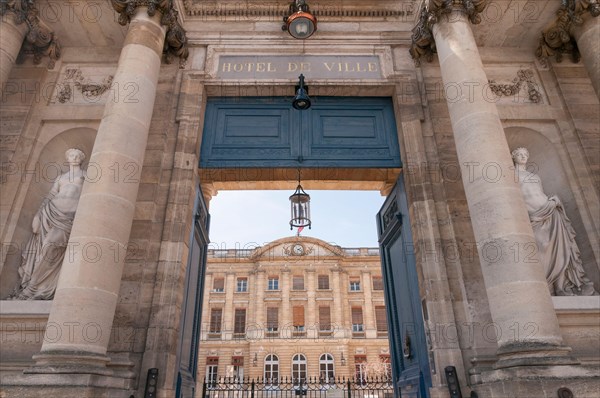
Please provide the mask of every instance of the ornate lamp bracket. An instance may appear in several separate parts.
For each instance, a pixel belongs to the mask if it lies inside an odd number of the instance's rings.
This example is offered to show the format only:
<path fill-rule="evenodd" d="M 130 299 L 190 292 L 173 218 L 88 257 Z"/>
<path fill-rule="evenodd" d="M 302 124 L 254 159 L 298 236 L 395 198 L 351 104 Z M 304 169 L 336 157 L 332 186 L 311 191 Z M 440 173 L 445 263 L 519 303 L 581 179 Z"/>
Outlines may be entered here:
<path fill-rule="evenodd" d="M 189 55 L 189 50 L 187 44 L 187 37 L 186 33 L 178 19 L 178 12 L 174 7 L 173 0 L 111 0 L 112 6 L 119 15 L 118 23 L 124 26 L 130 22 L 133 15 L 138 7 L 147 7 L 147 12 L 150 17 L 154 16 L 158 10 L 161 14 L 161 24 L 167 27 L 167 31 L 163 51 L 163 55 L 166 63 L 170 64 L 175 58 L 179 58 L 180 62 L 180 67 L 183 68 Z"/>
<path fill-rule="evenodd" d="M 419 19 L 416 26 L 412 29 L 412 43 L 409 51 L 416 64 L 419 65 L 422 57 L 428 62 L 431 62 L 436 51 L 432 30 L 434 24 L 444 15 L 449 14 L 455 10 L 463 12 L 468 16 L 470 22 L 478 25 L 481 21 L 480 13 L 487 7 L 488 0 L 430 0 L 424 4 L 419 15 Z"/>

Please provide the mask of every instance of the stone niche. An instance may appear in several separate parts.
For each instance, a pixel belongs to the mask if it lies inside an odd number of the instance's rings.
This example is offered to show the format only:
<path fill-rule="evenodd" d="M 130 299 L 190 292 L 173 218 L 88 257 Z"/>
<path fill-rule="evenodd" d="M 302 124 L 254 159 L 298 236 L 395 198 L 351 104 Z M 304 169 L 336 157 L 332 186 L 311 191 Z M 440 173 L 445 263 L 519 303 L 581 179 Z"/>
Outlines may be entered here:
<path fill-rule="evenodd" d="M 50 138 L 46 144 L 41 150 L 39 156 L 36 160 L 27 161 L 22 168 L 29 171 L 35 170 L 35 172 L 15 178 L 21 178 L 19 194 L 13 202 L 12 213 L 18 216 L 12 218 L 17 220 L 6 250 L 6 260 L 0 267 L 0 300 L 5 299 L 10 295 L 20 282 L 18 271 L 23 251 L 32 233 L 31 223 L 44 198 L 50 190 L 56 177 L 68 170 L 68 165 L 65 160 L 65 151 L 70 148 L 77 148 L 85 152 L 86 158 L 82 166 L 83 170 L 87 168 L 95 137 L 96 130 L 89 128 L 72 128 L 63 131 Z M 15 163 L 20 165 L 19 161 L 15 159 Z"/>
<path fill-rule="evenodd" d="M 577 201 L 573 192 L 581 190 L 577 182 L 581 176 L 577 175 L 576 170 L 569 169 L 570 162 L 564 160 L 565 153 L 562 157 L 553 141 L 561 140 L 557 133 L 551 126 L 538 125 L 535 130 L 523 127 L 506 127 L 505 131 L 511 151 L 518 147 L 526 147 L 530 154 L 528 166 L 540 176 L 546 195 L 557 195 L 561 200 L 568 216 L 576 233 L 576 242 L 579 248 L 584 269 L 588 278 L 594 282 L 595 289 L 600 292 L 600 260 L 595 256 L 591 242 L 595 238 L 588 233 L 589 227 L 584 224 L 585 213 L 580 212 L 580 206 L 585 207 L 584 203 Z M 568 176 L 572 176 L 570 181 Z"/>

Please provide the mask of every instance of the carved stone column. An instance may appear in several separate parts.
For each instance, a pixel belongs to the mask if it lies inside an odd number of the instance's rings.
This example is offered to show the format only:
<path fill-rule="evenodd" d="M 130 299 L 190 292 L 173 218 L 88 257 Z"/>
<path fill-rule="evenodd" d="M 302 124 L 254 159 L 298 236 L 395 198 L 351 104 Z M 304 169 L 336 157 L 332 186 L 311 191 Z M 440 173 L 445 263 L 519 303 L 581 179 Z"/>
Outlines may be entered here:
<path fill-rule="evenodd" d="M 126 250 L 133 219 L 141 172 L 155 99 L 167 28 L 174 29 L 177 23 L 177 14 L 169 0 L 157 4 L 152 1 L 136 0 L 123 3 L 113 0 L 113 5 L 121 14 L 120 23 L 130 23 L 114 79 L 114 85 L 123 94 L 135 86 L 136 98 L 126 101 L 107 101 L 89 162 L 102 172 L 101 177 L 84 184 L 48 322 L 61 330 L 57 338 L 44 340 L 40 354 L 34 356 L 37 365 L 27 371 L 31 373 L 67 373 L 110 374 L 105 366 L 109 359 L 106 354 L 117 303 Z"/>
<path fill-rule="evenodd" d="M 556 14 L 556 18 L 543 32 L 536 54 L 542 61 L 553 55 L 557 62 L 561 62 L 563 54 L 570 54 L 573 61 L 577 63 L 582 57 L 596 93 L 600 98 L 600 19 L 596 17 L 600 16 L 600 2 L 596 0 L 563 0 Z"/>
<path fill-rule="evenodd" d="M 478 23 L 481 10 L 485 7 L 485 0 L 476 1 L 462 0 L 461 4 L 449 2 L 437 6 L 433 1 L 421 15 L 420 24 L 414 29 L 412 57 L 431 56 L 437 50 L 444 86 L 460 87 L 461 98 L 447 102 L 462 174 L 462 178 L 478 251 L 492 317 L 498 340 L 498 368 L 525 365 L 573 364 L 577 361 L 567 355 L 570 349 L 564 346 L 542 266 L 539 261 L 529 262 L 526 255 L 514 255 L 535 246 L 535 239 L 520 189 L 514 177 L 514 169 L 509 149 L 495 103 L 486 100 L 484 88 L 488 82 L 469 23 Z"/>
<path fill-rule="evenodd" d="M 38 18 L 38 11 L 34 3 L 24 0 L 8 0 L 0 2 L 0 15 L 2 19 L 0 26 L 0 91 L 2 91 L 12 68 L 21 50 L 25 37 L 27 46 L 26 51 L 34 54 L 34 63 L 39 64 L 44 54 L 48 54 L 50 58 L 48 68 L 54 68 L 54 61 L 60 57 L 60 46 L 52 31 Z"/>

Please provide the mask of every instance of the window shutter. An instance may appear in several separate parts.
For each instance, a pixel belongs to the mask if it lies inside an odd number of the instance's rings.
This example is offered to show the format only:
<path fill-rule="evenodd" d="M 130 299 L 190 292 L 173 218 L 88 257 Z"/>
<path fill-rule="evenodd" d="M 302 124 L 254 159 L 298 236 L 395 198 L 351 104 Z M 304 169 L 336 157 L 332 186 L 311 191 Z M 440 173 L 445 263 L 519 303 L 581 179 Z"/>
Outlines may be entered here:
<path fill-rule="evenodd" d="M 213 281 L 213 289 L 216 291 L 222 291 L 224 290 L 225 282 L 224 278 L 215 278 Z"/>
<path fill-rule="evenodd" d="M 323 307 L 319 307 L 319 318 L 320 330 L 331 330 L 331 326 L 330 307 L 328 306 L 321 306 Z"/>
<path fill-rule="evenodd" d="M 304 277 L 301 275 L 297 275 L 293 276 L 293 290 L 304 290 Z"/>
<path fill-rule="evenodd" d="M 232 358 L 232 362 L 231 364 L 235 366 L 243 366 L 244 362 L 244 357 L 242 356 L 235 356 L 233 357 Z"/>
<path fill-rule="evenodd" d="M 221 331 L 222 309 L 220 308 L 213 308 L 211 311 L 210 328 L 209 332 L 212 333 L 220 333 Z"/>
<path fill-rule="evenodd" d="M 376 306 L 375 308 L 376 322 L 377 331 L 382 332 L 387 332 L 388 328 L 387 327 L 386 310 L 384 306 Z"/>
<path fill-rule="evenodd" d="M 246 320 L 246 309 L 236 309 L 235 311 L 234 328 L 234 333 L 237 334 L 244 334 L 245 332 Z"/>
<path fill-rule="evenodd" d="M 329 276 L 327 275 L 319 275 L 318 278 L 318 289 L 322 290 L 326 290 L 329 289 Z"/>
<path fill-rule="evenodd" d="M 276 307 L 268 307 L 267 310 L 267 327 L 270 328 L 277 328 L 278 326 L 278 308 Z"/>
<path fill-rule="evenodd" d="M 303 326 L 305 325 L 304 320 L 304 307 L 302 306 L 294 306 L 293 309 L 293 326 Z"/>
<path fill-rule="evenodd" d="M 363 324 L 363 320 L 362 307 L 352 307 L 351 315 L 352 317 L 352 324 Z"/>
<path fill-rule="evenodd" d="M 372 280 L 373 280 L 373 290 L 383 290 L 383 281 L 382 277 L 378 276 L 374 276 Z"/>

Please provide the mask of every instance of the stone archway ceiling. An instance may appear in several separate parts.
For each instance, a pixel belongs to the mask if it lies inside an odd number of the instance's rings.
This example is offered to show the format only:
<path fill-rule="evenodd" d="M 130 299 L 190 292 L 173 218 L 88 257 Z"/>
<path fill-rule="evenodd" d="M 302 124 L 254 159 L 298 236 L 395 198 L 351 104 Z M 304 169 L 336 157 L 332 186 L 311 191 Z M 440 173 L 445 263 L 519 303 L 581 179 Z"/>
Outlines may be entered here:
<path fill-rule="evenodd" d="M 46 55 L 49 57 L 48 68 L 50 69 L 54 68 L 55 61 L 59 59 L 61 54 L 61 46 L 54 32 L 50 29 L 46 23 L 39 18 L 39 11 L 33 1 L 29 0 L 2 0 L 0 3 L 0 17 L 11 16 L 17 25 L 26 24 L 28 28 L 24 44 L 19 57 L 28 54 L 33 54 L 33 60 L 36 65 L 41 63 L 42 58 Z"/>
<path fill-rule="evenodd" d="M 147 7 L 148 16 L 154 16 L 158 10 L 162 15 L 161 20 L 161 24 L 166 26 L 167 30 L 163 52 L 165 62 L 171 63 L 174 58 L 179 58 L 181 67 L 183 67 L 189 55 L 186 32 L 178 21 L 178 12 L 174 7 L 173 0 L 111 0 L 112 6 L 119 15 L 119 24 L 123 25 L 127 25 L 138 7 L 142 6 Z"/>

